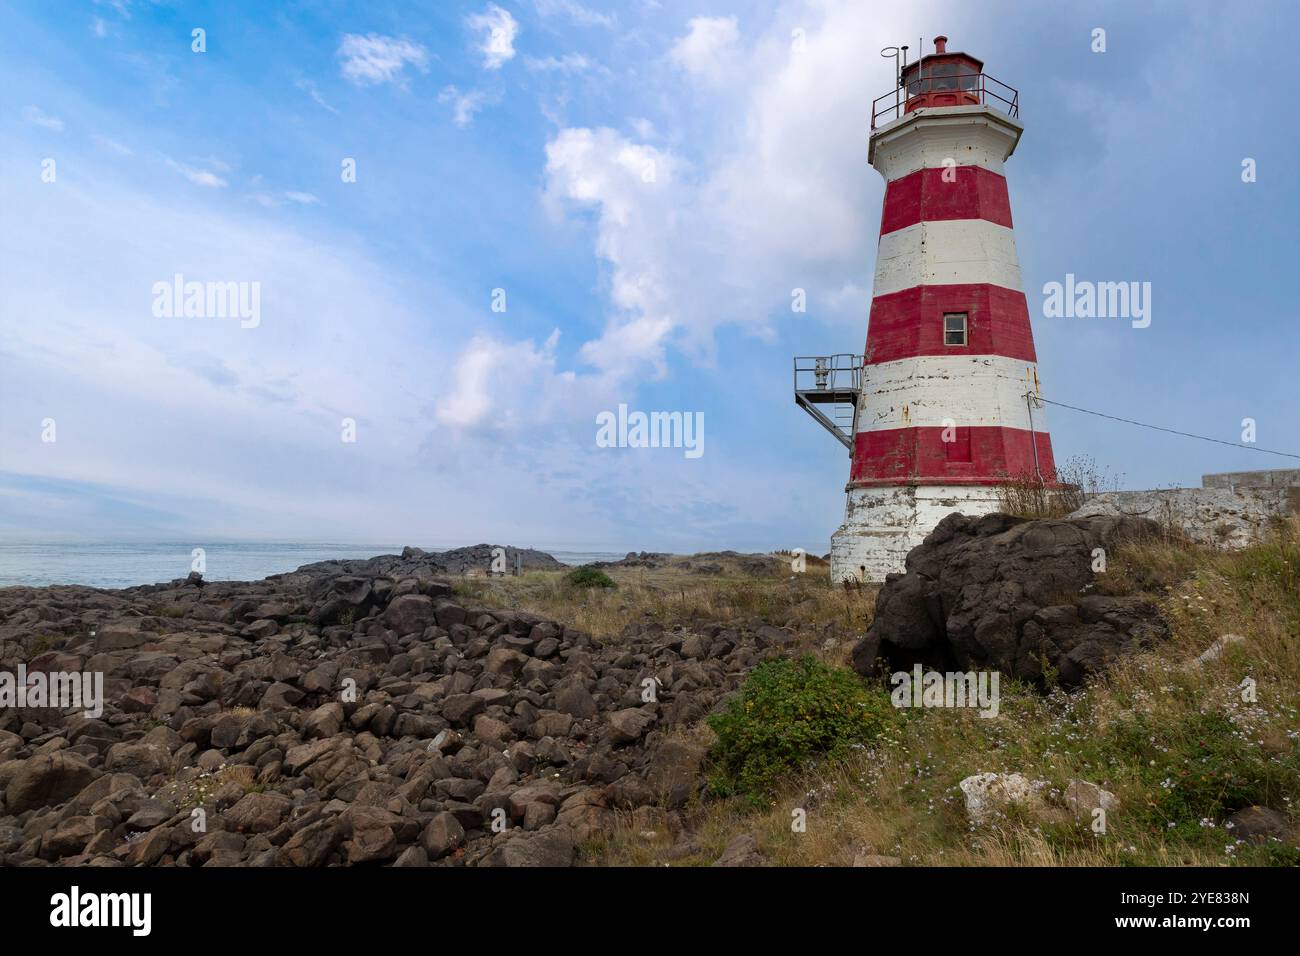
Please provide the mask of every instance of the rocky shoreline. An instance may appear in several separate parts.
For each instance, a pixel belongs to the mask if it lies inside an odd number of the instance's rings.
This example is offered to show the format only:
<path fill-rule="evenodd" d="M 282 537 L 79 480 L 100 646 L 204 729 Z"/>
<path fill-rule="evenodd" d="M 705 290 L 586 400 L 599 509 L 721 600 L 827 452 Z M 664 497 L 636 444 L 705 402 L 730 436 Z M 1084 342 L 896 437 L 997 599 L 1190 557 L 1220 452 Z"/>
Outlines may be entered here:
<path fill-rule="evenodd" d="M 639 830 L 680 830 L 679 812 L 700 786 L 705 746 L 686 734 L 762 659 L 780 654 L 795 638 L 785 629 L 631 625 L 612 643 L 529 613 L 468 605 L 454 592 L 452 576 L 489 563 L 484 545 L 443 555 L 416 550 L 360 561 L 326 561 L 260 581 L 204 583 L 199 577 L 114 591 L 74 586 L 0 588 L 0 671 L 103 674 L 102 714 L 47 707 L 0 711 L 0 865 L 194 866 L 449 865 L 572 865 L 582 843 L 625 819 Z M 521 551 L 524 567 L 563 567 L 547 554 Z"/>

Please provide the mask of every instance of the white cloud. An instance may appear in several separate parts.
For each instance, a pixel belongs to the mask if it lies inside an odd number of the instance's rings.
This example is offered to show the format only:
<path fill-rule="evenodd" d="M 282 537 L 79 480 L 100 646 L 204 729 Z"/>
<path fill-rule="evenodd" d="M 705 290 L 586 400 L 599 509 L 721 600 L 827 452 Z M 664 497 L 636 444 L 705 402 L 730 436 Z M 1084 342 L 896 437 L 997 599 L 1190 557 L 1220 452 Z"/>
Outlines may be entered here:
<path fill-rule="evenodd" d="M 539 72 L 552 72 L 573 73 L 586 71 L 591 68 L 593 64 L 584 54 L 566 54 L 561 57 L 550 56 L 543 58 L 525 57 L 524 61 L 525 65 L 529 70 Z"/>
<path fill-rule="evenodd" d="M 371 33 L 366 35 L 346 34 L 342 36 L 336 55 L 342 60 L 341 73 L 344 78 L 360 86 L 400 81 L 408 64 L 423 72 L 427 71 L 428 56 L 424 47 L 405 38 L 398 38 Z"/>
<path fill-rule="evenodd" d="M 546 199 L 556 212 L 572 206 L 594 214 L 593 249 L 606 268 L 609 308 L 603 332 L 580 347 L 579 356 L 606 374 L 632 381 L 644 373 L 663 374 L 670 348 L 708 364 L 713 358 L 715 329 L 731 324 L 763 337 L 790 312 L 792 289 L 806 289 L 809 313 L 796 319 L 839 323 L 864 314 L 877 235 L 871 227 L 884 186 L 865 160 L 868 131 L 863 121 L 864 100 L 892 83 L 889 61 L 861 56 L 862 44 L 918 33 L 924 9 L 889 18 L 848 0 L 831 0 L 792 7 L 746 50 L 741 48 L 734 18 L 696 18 L 670 58 L 680 66 L 712 81 L 698 86 L 664 118 L 666 149 L 646 144 L 655 129 L 648 123 L 632 122 L 633 136 L 607 129 L 561 128 L 547 145 Z M 652 182 L 637 173 L 646 162 L 656 169 Z M 794 28 L 802 28 L 803 44 L 791 43 Z M 735 60 L 727 69 L 714 69 L 729 56 Z"/>
<path fill-rule="evenodd" d="M 564 17 L 581 26 L 599 26 L 610 28 L 616 24 L 614 16 L 594 10 L 574 0 L 534 0 L 534 6 L 540 17 Z"/>
<path fill-rule="evenodd" d="M 730 322 L 758 331 L 788 301 L 791 284 L 809 287 L 811 308 L 851 280 L 867 284 L 880 187 L 864 159 L 866 130 L 854 121 L 877 78 L 859 47 L 917 33 L 838 3 L 819 1 L 798 14 L 809 25 L 810 63 L 791 61 L 788 20 L 734 54 L 742 67 L 685 92 L 658 62 L 630 64 L 646 97 L 608 103 L 610 128 L 558 128 L 546 149 L 546 202 L 589 226 L 608 308 L 603 329 L 563 348 L 512 291 L 510 316 L 490 317 L 429 276 L 393 272 L 386 253 L 314 221 L 311 234 L 291 228 L 296 219 L 261 212 L 262 197 L 282 208 L 294 199 L 254 178 L 237 180 L 255 202 L 230 203 L 219 190 L 181 190 L 181 198 L 153 199 L 141 183 L 123 190 L 86 169 L 56 193 L 20 189 L 16 163 L 0 158 L 0 196 L 17 221 L 42 222 L 42 230 L 0 232 L 0 295 L 17 314 L 40 314 L 41 322 L 0 323 L 0 352 L 14 357 L 0 435 L 7 471 L 81 485 L 57 499 L 93 501 L 93 488 L 109 489 L 124 500 L 173 503 L 181 492 L 195 507 L 175 510 L 174 530 L 320 539 L 322 527 L 399 543 L 432 544 L 435 536 L 560 546 L 564 535 L 637 547 L 717 547 L 709 537 L 742 528 L 766 536 L 772 496 L 794 500 L 807 482 L 784 462 L 755 481 L 752 462 L 729 458 L 723 427 L 708 419 L 708 451 L 701 461 L 596 447 L 594 413 L 637 401 L 638 374 L 664 372 L 671 348 L 705 353 L 713 329 Z M 181 271 L 187 278 L 262 282 L 262 323 L 254 330 L 207 320 L 158 320 L 149 316 L 149 284 Z M 400 82 L 418 62 L 360 58 L 366 65 L 352 82 Z M 223 166 L 183 152 L 199 180 L 236 180 Z M 57 417 L 59 443 L 41 446 L 28 423 Z M 359 422 L 357 445 L 338 441 L 344 415 Z M 660 127 L 627 119 L 645 112 Z M 844 48 L 824 47 L 839 31 Z"/>
<path fill-rule="evenodd" d="M 674 241 L 677 203 L 686 197 L 674 179 L 680 162 L 672 153 L 632 142 L 612 129 L 564 129 L 547 144 L 547 200 L 557 210 L 567 203 L 597 210 L 597 254 L 613 266 L 611 296 L 616 313 L 600 340 L 584 344 L 582 357 L 606 373 L 627 375 L 646 362 L 658 374 L 663 374 L 665 341 L 674 324 L 670 314 L 672 258 L 662 255 Z"/>
<path fill-rule="evenodd" d="M 195 167 L 167 158 L 166 161 L 169 166 L 182 174 L 193 184 L 211 188 L 222 188 L 227 186 L 228 182 L 214 171 Z M 209 163 L 220 169 L 224 170 L 224 164 L 216 163 Z"/>
<path fill-rule="evenodd" d="M 653 122 L 647 118 L 641 117 L 633 117 L 628 120 L 629 125 L 638 137 L 643 140 L 647 140 L 655 138 L 656 134 L 656 128 Z"/>
<path fill-rule="evenodd" d="M 489 4 L 484 11 L 467 17 L 465 23 L 471 30 L 483 32 L 483 37 L 477 48 L 483 57 L 483 66 L 487 69 L 497 69 L 515 56 L 514 42 L 519 32 L 519 24 L 508 11 L 495 4 Z"/>
<path fill-rule="evenodd" d="M 202 193 L 178 202 L 115 186 L 82 164 L 83 182 L 39 198 L 6 189 L 5 202 L 18 217 L 43 223 L 38 237 L 0 235 L 0 252 L 9 266 L 0 277 L 0 295 L 16 308 L 39 311 L 42 322 L 8 323 L 0 332 L 0 352 L 19 359 L 5 364 L 22 411 L 58 419 L 58 446 L 35 443 L 18 418 L 0 420 L 6 472 L 133 490 L 137 495 L 184 493 L 208 504 L 186 520 L 216 522 L 225 514 L 239 514 L 242 529 L 256 533 L 264 518 L 309 532 L 312 512 L 363 520 L 364 506 L 346 504 L 366 473 L 378 464 L 406 475 L 424 425 L 396 383 L 415 380 L 439 362 L 426 337 L 410 332 L 414 316 L 393 292 L 389 275 L 361 249 L 340 243 L 336 235 L 302 234 Z M 260 282 L 262 322 L 254 329 L 220 318 L 157 318 L 151 313 L 152 285 L 179 272 L 196 281 Z M 340 443 L 339 422 L 346 415 L 360 422 L 360 446 Z M 286 482 L 281 463 L 293 459 L 312 463 Z M 359 316 L 383 316 L 382 326 Z"/>
<path fill-rule="evenodd" d="M 296 88 L 310 96 L 313 101 L 324 109 L 336 115 L 339 111 L 326 100 L 319 90 L 315 83 L 305 78 L 300 77 L 295 82 Z"/>
<path fill-rule="evenodd" d="M 57 117 L 47 114 L 39 108 L 33 105 L 29 105 L 23 109 L 23 117 L 27 122 L 45 129 L 61 133 L 65 127 L 63 120 Z"/>
<path fill-rule="evenodd" d="M 96 37 L 101 38 L 107 36 L 108 30 L 106 21 L 100 17 L 93 17 L 91 23 L 91 31 Z"/>
<path fill-rule="evenodd" d="M 449 85 L 440 92 L 438 99 L 439 103 L 453 103 L 453 122 L 459 127 L 465 127 L 471 124 L 475 113 L 479 111 L 488 101 L 488 97 L 484 92 L 476 90 L 465 92 L 461 92 L 455 85 Z"/>
<path fill-rule="evenodd" d="M 133 155 L 133 151 L 127 146 L 109 137 L 99 134 L 93 134 L 92 139 L 96 145 L 105 150 L 114 153 L 118 155 L 127 156 Z"/>
<path fill-rule="evenodd" d="M 250 193 L 247 197 L 264 208 L 271 209 L 280 208 L 287 202 L 305 206 L 316 205 L 320 203 L 320 198 L 311 193 L 302 191 L 288 191 L 281 193 L 274 193 L 263 191 Z M 262 177 L 254 177 L 254 183 L 260 182 Z"/>
<path fill-rule="evenodd" d="M 531 421 L 544 420 L 549 417 L 543 407 L 547 402 L 548 383 L 575 380 L 572 375 L 556 377 L 554 352 L 560 334 L 557 328 L 540 348 L 531 341 L 506 342 L 487 336 L 475 336 L 455 360 L 450 387 L 435 405 L 435 416 L 439 422 L 457 428 L 474 428 L 485 425 L 488 430 L 508 430 L 519 425 L 521 417 Z"/>
<path fill-rule="evenodd" d="M 129 8 L 131 0 L 93 0 L 94 4 L 98 6 L 108 6 L 125 19 L 130 19 L 130 14 Z"/>
<path fill-rule="evenodd" d="M 691 74 L 714 80 L 721 78 L 730 68 L 735 61 L 739 39 L 738 21 L 735 16 L 723 17 L 694 17 L 688 23 L 688 33 L 679 39 L 669 51 L 669 58 Z"/>

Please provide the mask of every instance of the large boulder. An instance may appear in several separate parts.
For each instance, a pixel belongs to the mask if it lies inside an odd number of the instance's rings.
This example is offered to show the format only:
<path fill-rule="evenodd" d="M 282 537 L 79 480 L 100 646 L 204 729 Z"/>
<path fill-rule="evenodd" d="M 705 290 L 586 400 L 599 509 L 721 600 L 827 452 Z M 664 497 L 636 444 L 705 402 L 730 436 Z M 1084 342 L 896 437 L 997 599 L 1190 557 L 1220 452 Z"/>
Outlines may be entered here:
<path fill-rule="evenodd" d="M 232 829 L 241 833 L 256 833 L 269 832 L 277 827 L 290 810 L 292 802 L 289 797 L 273 792 L 249 792 L 225 812 L 225 820 Z"/>
<path fill-rule="evenodd" d="M 766 865 L 767 861 L 761 851 L 755 838 L 748 834 L 741 834 L 730 841 L 723 851 L 721 855 L 711 866 L 716 867 L 727 868 L 748 867 L 761 867 Z"/>
<path fill-rule="evenodd" d="M 654 751 L 646 771 L 646 781 L 651 789 L 668 807 L 679 808 L 685 805 L 690 797 L 703 783 L 702 766 L 709 749 L 703 744 L 677 739 L 669 739 L 662 742 Z"/>
<path fill-rule="evenodd" d="M 418 594 L 405 594 L 393 599 L 384 613 L 384 623 L 400 636 L 421 632 L 427 627 L 436 623 L 436 613 L 434 603 L 429 597 Z"/>
<path fill-rule="evenodd" d="M 420 843 L 426 854 L 426 859 L 438 859 L 452 852 L 464 842 L 465 832 L 455 815 L 449 812 L 441 812 L 433 816 L 421 835 Z"/>
<path fill-rule="evenodd" d="M 577 850 L 574 835 L 568 826 L 553 825 L 533 832 L 525 832 L 512 836 L 503 844 L 495 848 L 480 862 L 479 866 L 531 867 L 556 868 L 572 866 Z"/>
<path fill-rule="evenodd" d="M 879 594 L 873 624 L 853 652 L 854 668 L 864 674 L 910 669 L 916 663 L 939 670 L 996 670 L 1028 681 L 1043 682 L 1045 663 L 1064 687 L 1076 686 L 1118 656 L 1168 636 L 1168 629 L 1155 606 L 1139 597 L 1091 595 L 1097 549 L 1109 553 L 1122 544 L 1162 533 L 1153 522 L 1127 516 L 1056 520 L 1031 520 L 996 514 L 973 518 L 951 513 L 907 556 L 905 573 L 890 575 Z"/>
<path fill-rule="evenodd" d="M 9 781 L 5 793 L 5 803 L 8 813 L 16 815 L 38 807 L 59 805 L 75 796 L 102 774 L 70 754 L 56 753 L 34 756 L 25 761 Z"/>
<path fill-rule="evenodd" d="M 985 824 L 991 822 L 1013 805 L 1035 810 L 1042 806 L 1043 800 L 1041 794 L 1047 785 L 1044 781 L 1034 781 L 1018 773 L 1002 773 L 986 772 L 967 777 L 960 781 L 959 788 L 965 797 L 965 806 L 969 819 L 976 824 Z"/>
<path fill-rule="evenodd" d="M 1249 806 L 1231 815 L 1226 822 L 1226 830 L 1235 837 L 1254 843 L 1266 843 L 1272 840 L 1284 840 L 1291 829 L 1286 816 L 1278 811 L 1269 808 L 1257 806 Z"/>

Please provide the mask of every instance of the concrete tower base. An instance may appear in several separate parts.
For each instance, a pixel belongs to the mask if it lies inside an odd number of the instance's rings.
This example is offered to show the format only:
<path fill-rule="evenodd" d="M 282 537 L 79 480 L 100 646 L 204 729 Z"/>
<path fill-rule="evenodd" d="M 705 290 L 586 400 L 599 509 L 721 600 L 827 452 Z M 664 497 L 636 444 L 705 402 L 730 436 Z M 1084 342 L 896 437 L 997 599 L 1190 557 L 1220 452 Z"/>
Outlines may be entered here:
<path fill-rule="evenodd" d="M 851 577 L 864 582 L 882 582 L 888 573 L 903 571 L 906 554 L 924 539 L 944 517 L 955 511 L 972 516 L 998 512 L 1002 506 L 998 487 L 983 485 L 921 485 L 907 486 L 848 487 L 845 522 L 832 536 L 831 557 L 831 579 L 837 583 Z"/>

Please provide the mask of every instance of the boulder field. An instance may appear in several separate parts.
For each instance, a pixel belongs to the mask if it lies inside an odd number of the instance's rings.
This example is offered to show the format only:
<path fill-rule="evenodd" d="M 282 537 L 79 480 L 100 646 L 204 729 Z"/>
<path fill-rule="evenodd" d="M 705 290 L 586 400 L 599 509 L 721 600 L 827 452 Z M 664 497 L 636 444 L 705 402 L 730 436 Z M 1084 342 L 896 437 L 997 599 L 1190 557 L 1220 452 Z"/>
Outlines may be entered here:
<path fill-rule="evenodd" d="M 674 628 L 634 624 L 611 643 L 527 612 L 470 606 L 457 598 L 439 560 L 411 548 L 402 555 L 362 562 L 328 562 L 257 582 L 203 582 L 199 577 L 115 591 L 72 586 L 0 588 L 0 670 L 103 673 L 104 709 L 97 717 L 71 710 L 9 708 L 0 713 L 0 864 L 319 866 L 324 865 L 572 865 L 582 843 L 625 819 L 640 829 L 679 828 L 679 811 L 699 788 L 705 748 L 688 733 L 759 661 L 785 653 L 794 635 L 772 626 Z"/>

